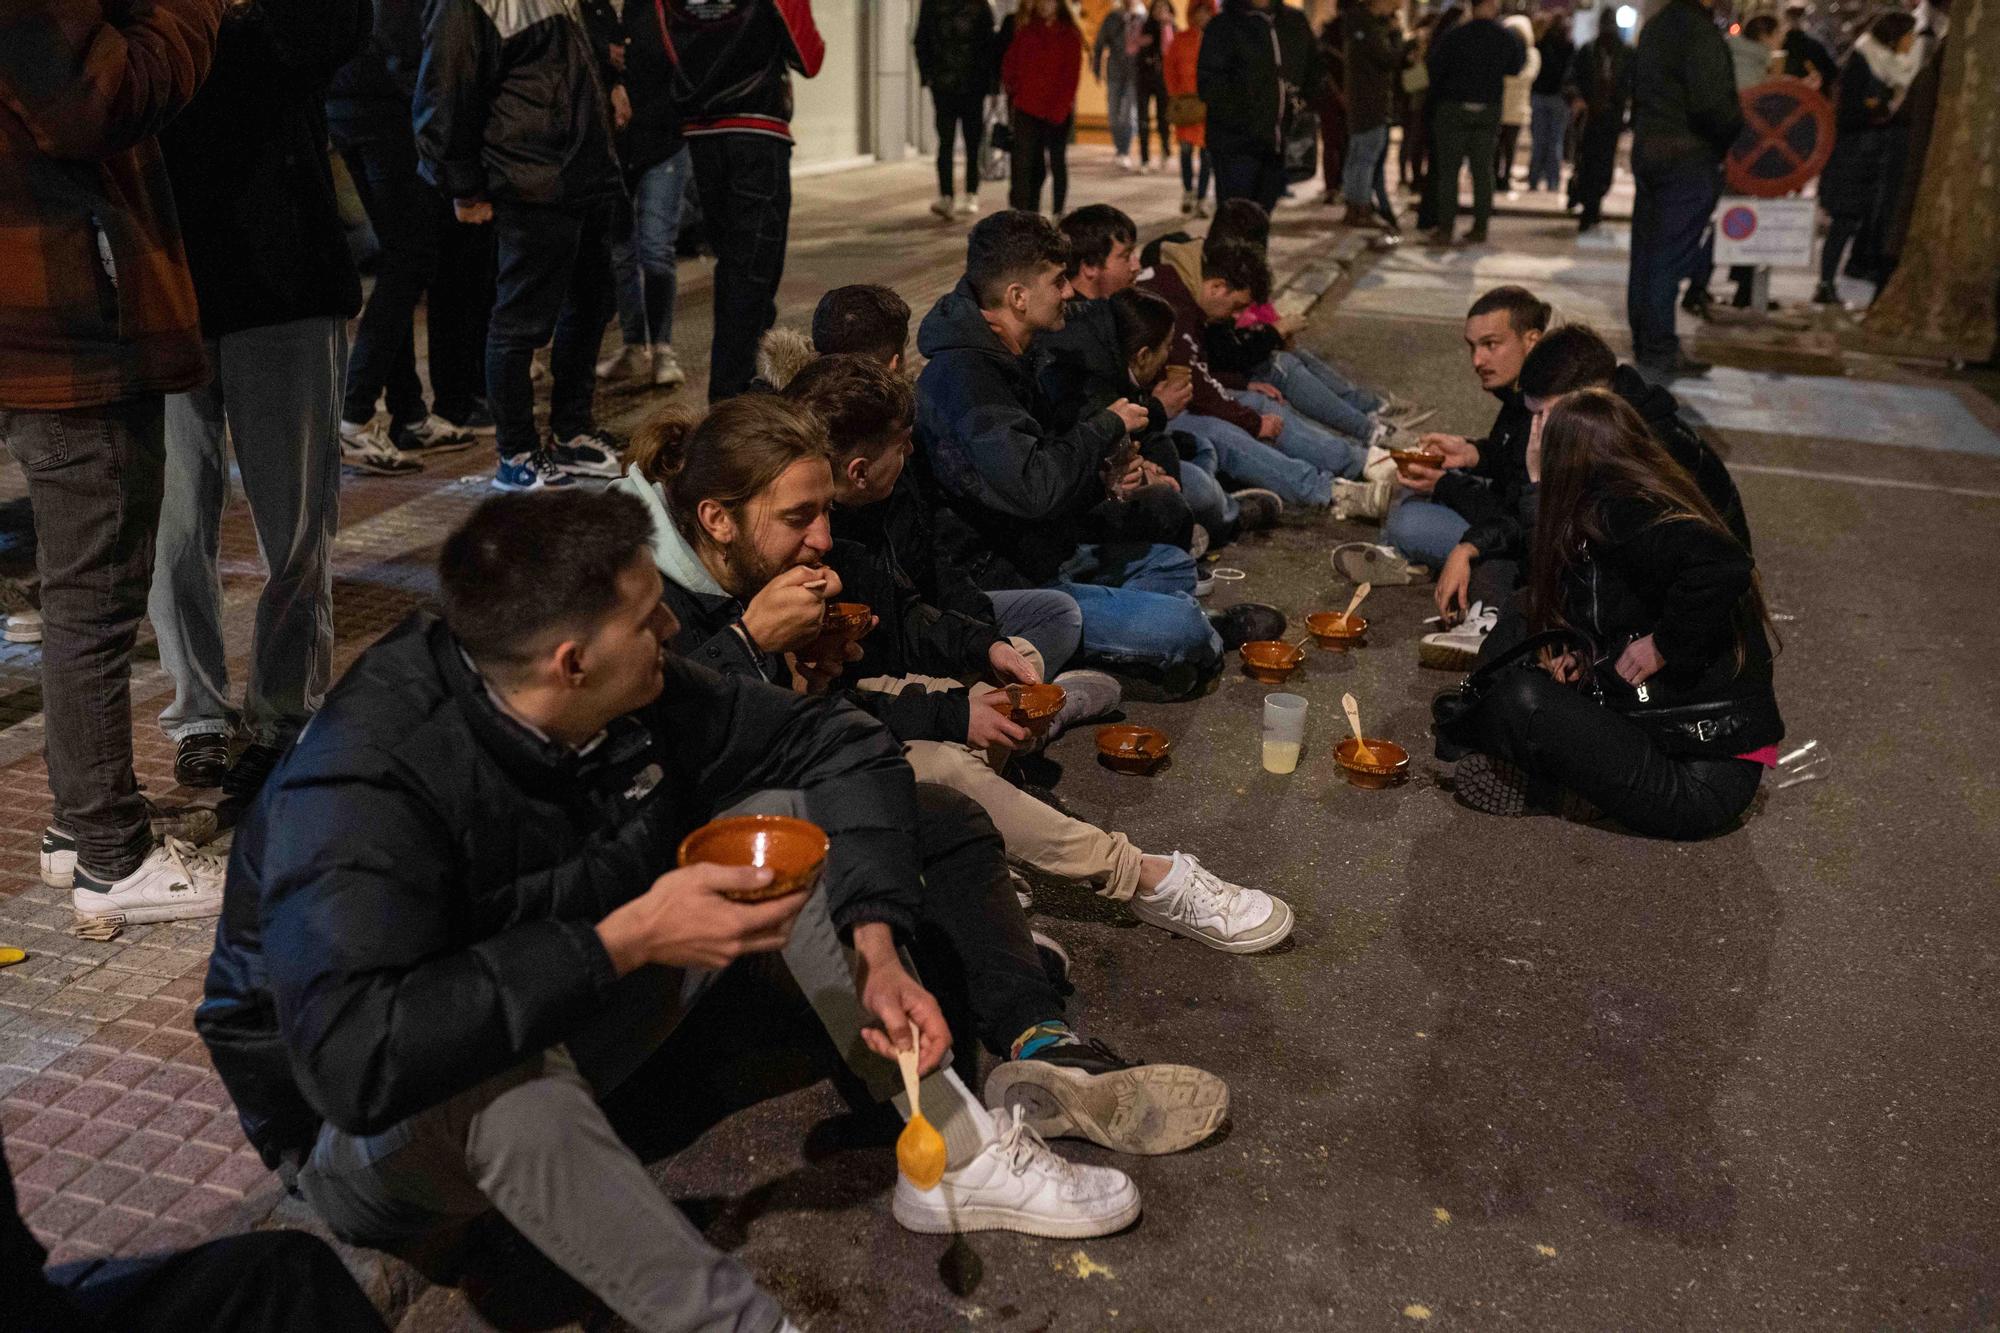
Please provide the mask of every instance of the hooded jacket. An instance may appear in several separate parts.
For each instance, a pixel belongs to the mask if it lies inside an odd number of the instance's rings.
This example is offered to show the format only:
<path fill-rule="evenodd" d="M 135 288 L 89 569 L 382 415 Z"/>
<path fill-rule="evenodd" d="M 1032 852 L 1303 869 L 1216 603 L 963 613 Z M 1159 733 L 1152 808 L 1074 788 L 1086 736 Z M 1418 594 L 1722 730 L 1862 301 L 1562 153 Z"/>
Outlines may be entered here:
<path fill-rule="evenodd" d="M 1643 27 L 1633 58 L 1633 156 L 1636 169 L 1695 161 L 1717 166 L 1743 126 L 1743 116 L 1737 94 L 1733 64 L 1725 41 L 1711 14 L 1696 0 L 1672 0 Z"/>
<path fill-rule="evenodd" d="M 1364 8 L 1342 17 L 1345 27 L 1345 54 L 1347 119 L 1350 132 L 1364 132 L 1386 125 L 1393 114 L 1395 81 L 1402 70 L 1406 44 L 1390 20 Z"/>
<path fill-rule="evenodd" d="M 203 1000 L 194 1018 L 252 1142 L 270 1165 L 309 1151 L 322 1119 L 351 1134 L 377 1133 L 560 1042 L 603 1010 L 617 977 L 594 927 L 610 911 L 643 893 L 672 861 L 680 838 L 747 793 L 770 788 L 803 788 L 811 818 L 831 835 L 824 888 L 838 928 L 878 921 L 906 934 L 913 928 L 918 887 L 913 776 L 897 749 L 875 724 L 844 705 L 721 677 L 670 655 L 660 698 L 616 722 L 580 752 L 542 738 L 501 711 L 442 621 L 418 612 L 365 652 L 334 689 L 238 826 Z"/>
<path fill-rule="evenodd" d="M 190 390 L 206 378 L 195 297 L 170 184 L 154 135 L 195 95 L 211 65 L 223 6 L 220 0 L 159 0 L 144 6 L 104 5 L 99 0 L 48 0 L 11 9 L 0 49 L 0 407 L 44 411 L 99 406 L 139 395 Z"/>
<path fill-rule="evenodd" d="M 1516 385 L 1495 394 L 1502 406 L 1487 436 L 1475 442 L 1481 458 L 1473 468 L 1447 470 L 1439 479 L 1430 498 L 1468 519 L 1470 526 L 1460 541 L 1477 549 L 1481 557 L 1518 556 L 1525 547 L 1522 499 L 1527 490 L 1526 448 L 1533 420 Z"/>
<path fill-rule="evenodd" d="M 1256 437 L 1261 424 L 1260 414 L 1229 396 L 1227 388 L 1211 369 L 1206 359 L 1207 317 L 1195 299 L 1202 282 L 1200 241 L 1162 245 L 1159 263 L 1141 285 L 1168 302 L 1174 311 L 1175 327 L 1167 364 L 1189 367 L 1193 393 L 1188 412 L 1224 420 Z"/>
<path fill-rule="evenodd" d="M 1510 14 L 1503 21 L 1503 25 L 1521 44 L 1523 52 L 1522 64 L 1507 76 L 1503 84 L 1501 104 L 1501 121 L 1503 125 L 1526 126 L 1531 118 L 1531 99 L 1533 85 L 1540 75 L 1541 55 L 1534 38 L 1532 21 L 1525 14 Z"/>
<path fill-rule="evenodd" d="M 1207 108 L 1205 135 L 1211 153 L 1280 156 L 1289 96 L 1309 103 L 1319 97 L 1325 76 L 1319 47 L 1305 14 L 1277 0 L 1261 11 L 1245 0 L 1232 0 L 1205 28 L 1197 62 L 1198 92 Z"/>
<path fill-rule="evenodd" d="M 1698 432 L 1680 417 L 1678 402 L 1669 390 L 1646 380 L 1634 367 L 1620 363 L 1609 387 L 1638 411 L 1661 444 L 1686 469 L 1746 552 L 1752 550 L 1752 541 L 1740 495 L 1725 464 Z"/>
<path fill-rule="evenodd" d="M 922 84 L 945 96 L 965 96 L 987 93 L 996 61 L 994 16 L 988 0 L 921 0 L 913 42 L 915 58 Z"/>
<path fill-rule="evenodd" d="M 961 531 L 947 534 L 946 559 L 957 559 L 979 585 L 988 589 L 1034 587 L 1054 579 L 1079 546 L 1079 521 L 1102 494 L 1101 467 L 1127 437 L 1122 420 L 1107 410 L 1091 413 L 1064 431 L 1051 426 L 1059 414 L 1039 391 L 1031 359 L 1015 355 L 987 323 L 971 285 L 963 279 L 935 304 L 920 323 L 917 346 L 928 361 L 917 381 L 916 462 L 919 482 L 963 524 Z"/>
<path fill-rule="evenodd" d="M 328 156 L 324 95 L 328 80 L 356 52 L 369 32 L 369 0 L 261 0 L 252 8 L 232 13 L 222 25 L 213 70 L 201 91 L 159 137 L 175 195 L 206 339 L 313 317 L 349 318 L 361 308 L 361 287 L 338 215 Z M 239 446 L 258 447 L 263 441 L 239 440 Z"/>
<path fill-rule="evenodd" d="M 414 102 L 415 131 L 423 176 L 448 198 L 581 207 L 604 199 L 617 192 L 619 169 L 611 139 L 609 106 L 596 51 L 574 0 L 436 0 L 428 12 L 424 54 Z"/>
<path fill-rule="evenodd" d="M 824 62 L 825 44 L 814 23 L 810 0 L 628 0 L 628 6 L 653 7 L 665 17 L 677 78 L 672 92 L 683 117 L 683 132 L 690 138 L 742 132 L 791 142 L 790 123 L 794 109 L 790 72 L 814 78 Z"/>

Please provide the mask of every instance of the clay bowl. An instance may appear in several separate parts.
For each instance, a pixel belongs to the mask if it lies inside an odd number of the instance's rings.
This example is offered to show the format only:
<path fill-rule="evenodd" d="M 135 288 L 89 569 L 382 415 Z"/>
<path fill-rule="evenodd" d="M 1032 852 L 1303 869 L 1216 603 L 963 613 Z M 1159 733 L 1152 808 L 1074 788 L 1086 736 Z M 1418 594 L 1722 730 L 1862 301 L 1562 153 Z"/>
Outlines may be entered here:
<path fill-rule="evenodd" d="M 773 815 L 747 815 L 719 818 L 689 833 L 678 846 L 678 862 L 682 867 L 701 863 L 766 867 L 774 871 L 772 881 L 762 889 L 726 891 L 724 895 L 738 902 L 754 902 L 781 897 L 809 887 L 820 873 L 830 847 L 826 834 L 817 826 L 803 819 Z"/>
<path fill-rule="evenodd" d="M 1408 776 L 1409 755 L 1399 744 L 1368 737 L 1367 745 L 1377 762 L 1365 765 L 1354 757 L 1359 746 L 1351 735 L 1337 744 L 1336 756 L 1350 784 L 1361 788 L 1377 789 L 1398 785 Z"/>
<path fill-rule="evenodd" d="M 1147 776 L 1164 762 L 1172 743 L 1165 733 L 1155 728 L 1136 724 L 1117 724 L 1100 727 L 1096 734 L 1096 745 L 1100 762 L 1115 772 Z"/>
<path fill-rule="evenodd" d="M 1015 705 L 1006 689 L 999 689 L 985 696 L 986 704 L 1007 714 L 1010 720 L 1028 729 L 1031 734 L 1038 737 L 1046 734 L 1055 716 L 1065 703 L 1066 691 L 1052 682 L 1017 687 L 1019 705 Z"/>
<path fill-rule="evenodd" d="M 1304 659 L 1304 651 L 1295 645 L 1273 640 L 1255 640 L 1241 644 L 1240 651 L 1245 672 L 1257 681 L 1268 684 L 1283 684 Z"/>
<path fill-rule="evenodd" d="M 1357 614 L 1351 616 L 1334 612 L 1321 612 L 1308 615 L 1305 622 L 1315 641 L 1320 647 L 1336 651 L 1344 651 L 1362 642 L 1369 624 L 1367 619 Z"/>
<path fill-rule="evenodd" d="M 873 613 L 871 607 L 866 604 L 849 602 L 833 602 L 826 605 L 824 628 L 827 635 L 836 635 L 850 641 L 857 641 L 868 632 Z"/>
<path fill-rule="evenodd" d="M 1426 449 L 1391 449 L 1390 456 L 1398 466 L 1411 465 L 1419 465 L 1436 468 L 1442 466 L 1444 460 L 1442 454 Z"/>

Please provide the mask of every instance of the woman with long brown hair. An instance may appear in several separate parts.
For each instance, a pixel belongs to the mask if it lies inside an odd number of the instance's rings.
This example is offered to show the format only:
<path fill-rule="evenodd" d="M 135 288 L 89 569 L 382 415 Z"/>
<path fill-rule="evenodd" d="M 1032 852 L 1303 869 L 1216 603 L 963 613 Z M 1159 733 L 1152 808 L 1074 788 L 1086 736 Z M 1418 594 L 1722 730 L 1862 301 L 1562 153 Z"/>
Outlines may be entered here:
<path fill-rule="evenodd" d="M 1574 796 L 1640 833 L 1677 838 L 1703 838 L 1732 827 L 1751 800 L 1784 730 L 1773 690 L 1769 620 L 1753 561 L 1682 466 L 1656 441 L 1637 412 L 1609 390 L 1586 389 L 1564 397 L 1550 412 L 1528 457 L 1540 504 L 1530 553 L 1526 606 L 1528 630 L 1564 632 L 1572 643 L 1494 675 L 1470 727 L 1477 751 L 1459 762 L 1454 784 L 1461 802 L 1489 813 L 1513 815 L 1558 810 Z M 1485 657 L 1492 661 L 1504 644 L 1491 641 Z"/>

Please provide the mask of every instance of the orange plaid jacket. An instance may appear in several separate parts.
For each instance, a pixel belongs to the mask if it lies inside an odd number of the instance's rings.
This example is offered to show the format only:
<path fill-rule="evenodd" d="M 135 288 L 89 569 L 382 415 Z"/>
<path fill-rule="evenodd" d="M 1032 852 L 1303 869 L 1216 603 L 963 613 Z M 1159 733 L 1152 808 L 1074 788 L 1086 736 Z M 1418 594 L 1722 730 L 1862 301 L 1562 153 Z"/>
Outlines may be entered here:
<path fill-rule="evenodd" d="M 153 135 L 197 91 L 210 65 L 225 0 L 0 0 L 0 407 L 41 411 L 91 407 L 144 393 L 181 391 L 201 383 L 206 376 L 195 301 L 167 177 Z"/>

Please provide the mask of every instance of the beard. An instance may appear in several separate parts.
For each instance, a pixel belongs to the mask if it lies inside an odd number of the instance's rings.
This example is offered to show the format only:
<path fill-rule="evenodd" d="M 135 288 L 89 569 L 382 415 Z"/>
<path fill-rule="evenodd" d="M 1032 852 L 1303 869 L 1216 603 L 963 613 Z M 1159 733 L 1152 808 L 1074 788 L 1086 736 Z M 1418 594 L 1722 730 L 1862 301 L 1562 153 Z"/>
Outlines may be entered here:
<path fill-rule="evenodd" d="M 774 561 L 766 557 L 758 550 L 753 537 L 739 529 L 737 536 L 720 548 L 726 576 L 722 581 L 733 596 L 746 603 L 789 566 L 789 562 Z"/>

